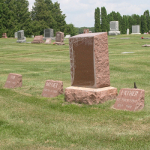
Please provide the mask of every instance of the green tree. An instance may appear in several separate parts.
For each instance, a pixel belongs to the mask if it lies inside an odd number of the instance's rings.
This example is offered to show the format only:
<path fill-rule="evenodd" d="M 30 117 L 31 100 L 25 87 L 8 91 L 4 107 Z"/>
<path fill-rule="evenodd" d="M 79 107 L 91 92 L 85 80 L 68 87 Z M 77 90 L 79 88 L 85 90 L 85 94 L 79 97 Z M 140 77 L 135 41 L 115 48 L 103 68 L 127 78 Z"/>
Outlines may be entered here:
<path fill-rule="evenodd" d="M 65 33 L 64 31 L 65 35 L 69 35 L 73 36 L 77 34 L 77 31 L 73 24 L 67 24 L 65 28 Z"/>
<path fill-rule="evenodd" d="M 107 17 L 107 13 L 105 7 L 101 7 L 101 26 L 102 32 L 107 32 L 109 29 Z"/>
<path fill-rule="evenodd" d="M 143 15 L 147 16 L 146 17 L 147 27 L 148 30 L 150 30 L 150 19 L 149 10 L 146 10 Z"/>
<path fill-rule="evenodd" d="M 141 32 L 142 34 L 146 32 L 148 32 L 147 26 L 146 17 L 145 15 L 141 15 Z"/>
<path fill-rule="evenodd" d="M 95 10 L 95 32 L 101 32 L 100 19 L 100 9 L 97 7 Z"/>

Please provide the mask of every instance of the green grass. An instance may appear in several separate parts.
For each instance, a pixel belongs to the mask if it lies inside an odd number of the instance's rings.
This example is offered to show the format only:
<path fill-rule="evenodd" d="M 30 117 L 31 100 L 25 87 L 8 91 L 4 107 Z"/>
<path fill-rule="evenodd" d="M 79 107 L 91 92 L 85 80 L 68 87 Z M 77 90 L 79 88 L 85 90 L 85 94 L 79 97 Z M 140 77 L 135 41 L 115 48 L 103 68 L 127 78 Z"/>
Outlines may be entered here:
<path fill-rule="evenodd" d="M 54 149 L 58 150 L 62 149 L 67 150 L 73 149 L 78 150 L 91 150 L 95 149 L 108 150 L 146 150 L 150 149 L 150 47 L 141 47 L 145 44 L 150 44 L 150 39 L 140 39 L 142 36 L 149 37 L 149 35 L 119 35 L 112 39 L 110 35 L 108 37 L 110 70 L 111 86 L 116 87 L 118 91 L 122 88 L 133 88 L 134 82 L 136 82 L 138 89 L 145 89 L 145 108 L 141 111 L 133 112 L 111 109 L 116 100 L 109 101 L 102 104 L 89 106 L 82 104 L 71 104 L 64 101 L 64 95 L 61 95 L 55 98 L 45 98 L 41 96 L 42 91 L 44 87 L 45 81 L 50 79 L 63 81 L 64 89 L 71 85 L 69 46 L 68 40 L 65 40 L 66 45 L 61 46 L 53 45 L 22 43 L 16 43 L 16 39 L 11 38 L 5 39 L 0 38 L 0 150 L 47 150 Z M 4 86 L 9 73 L 15 73 L 23 75 L 23 85 L 21 88 L 9 89 L 5 89 Z M 32 38 L 27 38 L 27 43 L 33 40 Z M 122 52 L 133 52 L 135 53 L 122 54 Z M 128 37 L 131 39 L 119 39 Z"/>

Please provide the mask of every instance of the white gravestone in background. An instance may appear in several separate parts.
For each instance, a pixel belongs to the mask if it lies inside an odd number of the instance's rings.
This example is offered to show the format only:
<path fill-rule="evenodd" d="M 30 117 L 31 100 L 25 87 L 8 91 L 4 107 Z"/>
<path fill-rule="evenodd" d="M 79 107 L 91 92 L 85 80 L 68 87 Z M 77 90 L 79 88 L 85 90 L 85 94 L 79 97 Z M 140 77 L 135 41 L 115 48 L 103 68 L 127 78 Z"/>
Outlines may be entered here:
<path fill-rule="evenodd" d="M 129 35 L 129 29 L 127 29 L 127 35 Z"/>
<path fill-rule="evenodd" d="M 140 25 L 132 25 L 132 34 L 141 34 L 140 31 Z"/>
<path fill-rule="evenodd" d="M 117 21 L 111 21 L 110 24 L 110 31 L 107 33 L 110 35 L 119 35 L 120 34 L 119 27 L 119 22 Z"/>

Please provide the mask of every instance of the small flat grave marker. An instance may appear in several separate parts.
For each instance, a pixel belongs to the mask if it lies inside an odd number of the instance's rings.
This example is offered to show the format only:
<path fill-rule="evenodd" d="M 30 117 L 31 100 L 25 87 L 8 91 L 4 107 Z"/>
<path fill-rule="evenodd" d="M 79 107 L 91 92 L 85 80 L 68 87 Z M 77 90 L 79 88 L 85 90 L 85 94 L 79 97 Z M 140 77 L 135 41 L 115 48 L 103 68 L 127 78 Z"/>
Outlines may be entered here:
<path fill-rule="evenodd" d="M 45 44 L 51 44 L 51 38 L 47 38 Z"/>
<path fill-rule="evenodd" d="M 8 76 L 7 80 L 4 87 L 7 88 L 11 88 L 22 87 L 22 75 L 13 73 L 10 73 Z"/>
<path fill-rule="evenodd" d="M 114 108 L 117 109 L 124 110 L 133 111 L 137 111 L 143 109 L 144 105 L 144 103 L 145 91 L 141 89 L 135 89 L 123 88 L 125 89 L 121 89 L 118 96 L 116 101 L 114 105 Z"/>
<path fill-rule="evenodd" d="M 146 45 L 142 45 L 142 47 L 150 47 L 150 45 L 144 44 Z"/>
<path fill-rule="evenodd" d="M 40 43 L 44 43 L 43 38 L 43 36 L 41 35 L 37 36 L 35 36 L 33 41 L 30 43 L 35 43 L 33 44 Z"/>
<path fill-rule="evenodd" d="M 44 87 L 42 94 L 43 97 L 48 97 L 53 98 L 51 97 L 56 97 L 61 94 L 63 94 L 63 82 L 61 81 L 47 80 Z"/>

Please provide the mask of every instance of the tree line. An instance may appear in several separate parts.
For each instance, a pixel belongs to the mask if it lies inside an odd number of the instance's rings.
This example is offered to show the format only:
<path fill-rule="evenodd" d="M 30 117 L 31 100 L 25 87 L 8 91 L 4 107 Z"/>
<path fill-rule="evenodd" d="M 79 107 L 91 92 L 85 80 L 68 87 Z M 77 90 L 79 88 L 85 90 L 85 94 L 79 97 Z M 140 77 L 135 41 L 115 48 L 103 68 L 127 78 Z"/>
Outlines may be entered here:
<path fill-rule="evenodd" d="M 128 28 L 129 30 L 129 32 L 132 33 L 132 25 L 140 25 L 140 29 L 142 34 L 148 32 L 149 32 L 150 28 L 150 15 L 149 10 L 147 10 L 140 16 L 136 14 L 130 15 L 132 16 L 126 15 L 120 16 L 122 15 L 118 12 L 113 11 L 109 14 L 108 15 L 105 7 L 101 7 L 101 10 L 98 6 L 95 10 L 95 32 L 106 32 L 110 31 L 110 21 L 119 21 L 119 31 L 121 31 L 121 34 L 126 34 Z"/>
<path fill-rule="evenodd" d="M 1 0 L 0 3 L 0 38 L 2 35 L 2 33 L 7 33 L 8 38 L 9 37 L 14 37 L 14 33 L 20 30 L 24 30 L 25 36 L 28 37 L 32 35 L 43 35 L 44 33 L 44 29 L 50 28 L 54 29 L 54 34 L 58 31 L 64 32 L 65 36 L 67 34 L 71 34 L 72 36 L 76 34 L 76 30 L 73 24 L 66 24 L 65 18 L 66 18 L 65 14 L 63 14 L 60 8 L 60 4 L 58 2 L 54 2 L 54 3 L 50 0 L 35 0 L 34 6 L 33 6 L 31 11 L 30 12 L 28 8 L 29 4 L 28 0 Z"/>

